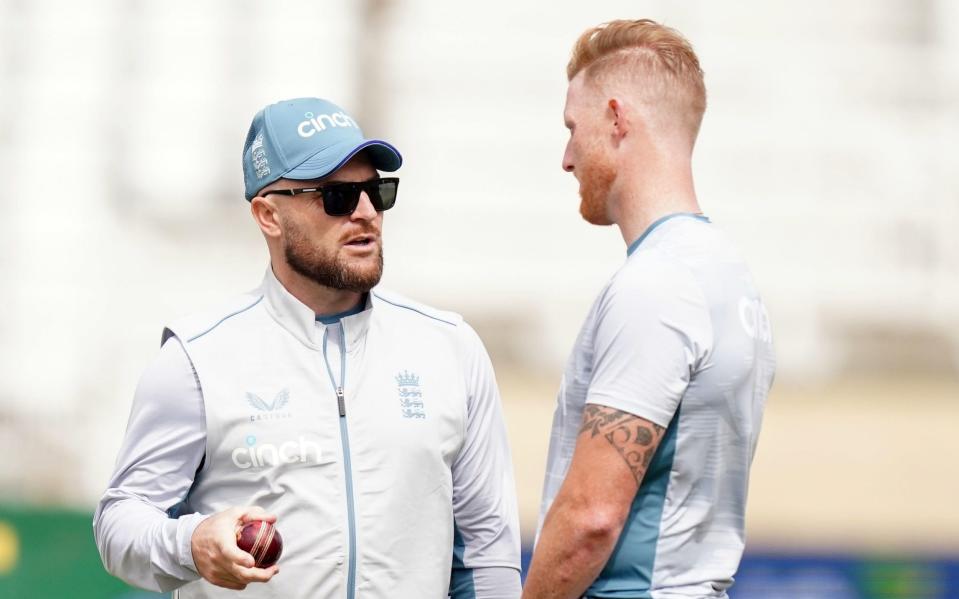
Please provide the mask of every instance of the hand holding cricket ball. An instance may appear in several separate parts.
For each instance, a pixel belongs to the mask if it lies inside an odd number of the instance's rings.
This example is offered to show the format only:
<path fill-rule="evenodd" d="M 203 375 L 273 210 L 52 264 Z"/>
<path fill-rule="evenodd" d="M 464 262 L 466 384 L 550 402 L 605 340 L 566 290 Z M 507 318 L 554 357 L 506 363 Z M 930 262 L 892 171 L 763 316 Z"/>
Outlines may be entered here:
<path fill-rule="evenodd" d="M 275 563 L 282 551 L 282 540 L 274 525 L 277 517 L 256 506 L 230 508 L 206 518 L 196 527 L 191 540 L 191 548 L 197 572 L 209 582 L 215 585 L 235 590 L 243 590 L 250 582 L 267 582 L 279 571 Z"/>

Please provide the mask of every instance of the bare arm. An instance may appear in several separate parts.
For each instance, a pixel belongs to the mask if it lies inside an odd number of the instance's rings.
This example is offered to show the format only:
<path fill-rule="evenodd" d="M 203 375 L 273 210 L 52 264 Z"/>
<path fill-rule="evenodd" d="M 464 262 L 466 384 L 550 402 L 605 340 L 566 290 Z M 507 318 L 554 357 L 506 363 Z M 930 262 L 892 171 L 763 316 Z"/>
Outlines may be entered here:
<path fill-rule="evenodd" d="M 599 574 L 609 558 L 622 530 L 633 500 L 664 433 L 663 427 L 627 412 L 604 406 L 589 404 L 585 408 L 583 421 L 567 477 L 546 517 L 523 593 L 523 599 L 574 599 L 580 597 Z"/>

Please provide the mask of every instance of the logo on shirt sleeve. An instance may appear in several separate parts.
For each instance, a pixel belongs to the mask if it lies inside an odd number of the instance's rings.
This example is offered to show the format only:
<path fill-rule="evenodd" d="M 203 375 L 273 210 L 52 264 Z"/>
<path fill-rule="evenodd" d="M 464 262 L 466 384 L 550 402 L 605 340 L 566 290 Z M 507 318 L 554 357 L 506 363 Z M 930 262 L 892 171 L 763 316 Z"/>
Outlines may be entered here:
<path fill-rule="evenodd" d="M 425 419 L 426 415 L 422 395 L 419 376 L 405 370 L 395 376 L 398 387 L 398 397 L 401 409 L 401 413 L 404 418 L 411 419 Z"/>

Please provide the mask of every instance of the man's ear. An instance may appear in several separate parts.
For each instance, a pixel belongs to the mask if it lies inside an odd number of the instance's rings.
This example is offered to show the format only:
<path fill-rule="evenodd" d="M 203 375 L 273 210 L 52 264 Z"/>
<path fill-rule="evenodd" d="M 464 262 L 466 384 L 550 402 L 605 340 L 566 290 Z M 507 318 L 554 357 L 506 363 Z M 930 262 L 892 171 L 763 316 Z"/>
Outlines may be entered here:
<path fill-rule="evenodd" d="M 626 137 L 630 130 L 631 125 L 626 106 L 616 98 L 610 98 L 607 103 L 609 113 L 612 119 L 613 129 L 613 142 L 617 145 Z"/>
<path fill-rule="evenodd" d="M 275 203 L 272 199 L 257 195 L 251 201 L 251 213 L 255 221 L 265 236 L 269 238 L 276 238 L 280 237 L 282 233 L 281 220 L 278 209 Z"/>

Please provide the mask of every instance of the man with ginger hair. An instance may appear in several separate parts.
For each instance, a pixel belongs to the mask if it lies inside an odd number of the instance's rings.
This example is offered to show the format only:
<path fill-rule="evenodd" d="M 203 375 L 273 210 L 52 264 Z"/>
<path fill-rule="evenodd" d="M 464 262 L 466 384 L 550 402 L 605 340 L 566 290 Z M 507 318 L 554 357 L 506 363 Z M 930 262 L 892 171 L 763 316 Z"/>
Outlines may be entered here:
<path fill-rule="evenodd" d="M 678 32 L 649 20 L 611 22 L 586 31 L 577 41 L 568 68 L 569 86 L 564 117 L 570 134 L 562 166 L 579 180 L 582 217 L 593 225 L 617 225 L 627 246 L 627 259 L 598 296 L 579 334 L 564 374 L 553 422 L 538 538 L 523 598 L 654 598 L 725 598 L 744 549 L 744 517 L 748 478 L 775 363 L 768 316 L 748 270 L 734 247 L 701 212 L 693 186 L 691 156 L 706 104 L 702 70 L 692 47 Z"/>

